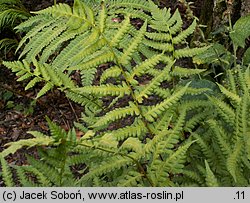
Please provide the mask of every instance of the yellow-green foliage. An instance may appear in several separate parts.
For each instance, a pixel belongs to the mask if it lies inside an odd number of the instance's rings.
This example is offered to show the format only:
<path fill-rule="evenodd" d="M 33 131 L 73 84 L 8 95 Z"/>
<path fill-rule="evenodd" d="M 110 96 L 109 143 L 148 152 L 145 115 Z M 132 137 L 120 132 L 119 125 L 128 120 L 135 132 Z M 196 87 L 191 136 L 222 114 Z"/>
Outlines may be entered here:
<path fill-rule="evenodd" d="M 18 49 L 22 50 L 19 61 L 9 62 L 3 64 L 17 74 L 19 81 L 29 80 L 26 89 L 32 88 L 37 83 L 43 82 L 45 84 L 36 97 L 40 97 L 53 88 L 57 88 L 65 92 L 68 97 L 85 108 L 80 122 L 75 126 L 84 132 L 84 137 L 77 138 L 74 129 L 68 132 L 48 121 L 52 136 L 47 136 L 33 131 L 34 138 L 11 143 L 9 148 L 0 153 L 3 157 L 23 147 L 42 146 L 51 146 L 46 150 L 40 150 L 40 160 L 29 157 L 30 166 L 16 167 L 18 177 L 22 185 L 27 186 L 35 185 L 43 186 L 176 186 L 174 178 L 185 172 L 187 150 L 199 140 L 184 140 L 185 130 L 191 132 L 198 122 L 209 114 L 206 110 L 199 116 L 190 115 L 189 111 L 199 107 L 195 110 L 204 109 L 209 100 L 201 96 L 203 92 L 208 93 L 212 89 L 202 83 L 199 89 L 199 82 L 193 83 L 180 79 L 202 73 L 205 69 L 186 69 L 175 64 L 180 59 L 186 57 L 192 57 L 208 48 L 189 48 L 184 41 L 194 32 L 196 25 L 196 20 L 186 29 L 182 29 L 183 23 L 178 9 L 172 15 L 169 9 L 160 9 L 152 1 L 136 0 L 114 0 L 107 3 L 103 0 L 97 7 L 85 1 L 75 0 L 73 8 L 65 4 L 59 4 L 33 13 L 37 14 L 17 27 L 21 31 L 29 30 L 20 43 Z M 76 178 L 71 170 L 76 164 L 81 167 L 82 172 Z M 26 173 L 33 173 L 38 179 L 33 182 L 26 178 Z M 73 81 L 73 74 L 80 74 L 81 81 Z M 214 185 L 215 178 L 208 176 L 207 181 Z M 207 174 L 212 174 L 213 167 L 209 165 L 211 169 L 207 166 Z M 188 99 L 189 95 L 197 97 L 195 102 Z M 170 87 L 179 81 L 183 81 L 172 88 Z"/>

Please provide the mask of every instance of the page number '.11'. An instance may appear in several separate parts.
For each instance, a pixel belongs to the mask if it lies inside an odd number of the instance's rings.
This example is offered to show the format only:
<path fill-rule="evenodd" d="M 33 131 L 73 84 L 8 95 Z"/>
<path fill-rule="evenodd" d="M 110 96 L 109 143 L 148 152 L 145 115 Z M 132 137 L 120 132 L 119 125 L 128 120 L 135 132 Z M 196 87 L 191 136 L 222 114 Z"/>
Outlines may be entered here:
<path fill-rule="evenodd" d="M 233 198 L 239 200 L 244 200 L 245 199 L 245 195 L 244 191 L 237 191 L 235 194 L 237 195 Z"/>

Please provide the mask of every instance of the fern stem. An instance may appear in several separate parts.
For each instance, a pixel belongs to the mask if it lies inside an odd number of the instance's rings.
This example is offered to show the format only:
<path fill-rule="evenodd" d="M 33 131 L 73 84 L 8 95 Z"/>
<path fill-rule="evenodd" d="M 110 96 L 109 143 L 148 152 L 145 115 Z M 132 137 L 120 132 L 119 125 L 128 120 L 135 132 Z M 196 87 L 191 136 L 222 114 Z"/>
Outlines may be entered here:
<path fill-rule="evenodd" d="M 232 32 L 233 30 L 232 22 L 231 18 L 231 14 L 232 6 L 228 1 L 226 1 L 227 7 L 227 11 L 226 11 L 228 16 L 229 26 L 229 31 Z M 237 48 L 233 42 L 234 61 L 234 67 L 236 67 L 237 63 Z"/>
<path fill-rule="evenodd" d="M 67 99 L 72 110 L 74 114 L 77 121 L 78 123 L 79 121 L 79 119 L 74 108 L 73 108 L 72 104 L 68 98 Z"/>
<path fill-rule="evenodd" d="M 31 100 L 36 101 L 40 105 L 46 108 L 50 108 L 51 107 L 42 101 L 42 100 L 34 98 L 35 97 L 29 96 L 30 95 L 24 93 L 24 92 L 17 90 L 14 89 L 6 84 L 2 84 L 0 80 L 0 88 L 1 88 L 8 91 L 13 93 L 14 95 L 19 96 L 30 99 Z"/>
<path fill-rule="evenodd" d="M 101 32 L 99 32 L 102 36 L 109 48 L 112 53 L 113 53 L 115 61 L 117 65 L 120 69 L 124 77 L 125 81 L 125 82 L 129 88 L 131 95 L 133 99 L 134 103 L 136 106 L 139 112 L 142 117 L 142 120 L 149 133 L 149 137 L 152 139 L 154 136 L 154 134 L 149 127 L 148 123 L 143 115 L 143 114 L 139 105 L 134 94 L 132 86 L 129 82 L 126 76 L 126 74 L 122 66 L 119 62 L 118 58 L 115 53 L 113 49 L 109 44 L 108 42 L 109 42 Z"/>
<path fill-rule="evenodd" d="M 60 178 L 60 182 L 59 180 L 60 186 L 63 186 L 63 179 L 66 163 L 68 150 L 67 152 L 67 149 L 65 145 L 63 146 L 63 150 L 60 150 L 60 147 L 59 149 L 62 158 L 63 155 L 63 157 L 62 164 L 60 168 L 60 174 L 59 172 Z M 67 141 L 63 142 L 64 143 Z"/>
<path fill-rule="evenodd" d="M 57 3 L 57 0 L 54 0 L 54 5 L 58 4 Z"/>

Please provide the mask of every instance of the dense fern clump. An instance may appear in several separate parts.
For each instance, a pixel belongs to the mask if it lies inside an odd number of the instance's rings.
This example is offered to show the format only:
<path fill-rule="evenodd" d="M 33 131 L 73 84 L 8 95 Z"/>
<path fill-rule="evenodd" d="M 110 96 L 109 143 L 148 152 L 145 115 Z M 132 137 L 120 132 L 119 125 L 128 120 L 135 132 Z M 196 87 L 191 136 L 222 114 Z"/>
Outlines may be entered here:
<path fill-rule="evenodd" d="M 201 186 L 249 186 L 250 182 L 249 172 L 250 168 L 250 164 L 249 149 L 250 149 L 249 140 L 249 81 L 250 74 L 249 69 L 249 48 L 246 47 L 245 41 L 250 34 L 249 30 L 250 22 L 249 24 L 250 15 L 239 19 L 234 25 L 229 35 L 232 41 L 233 53 L 220 44 L 216 43 L 210 48 L 193 58 L 195 62 L 199 64 L 208 63 L 212 65 L 215 69 L 222 68 L 223 72 L 220 72 L 221 78 L 220 83 L 216 83 L 221 93 L 211 94 L 206 94 L 210 107 L 202 109 L 202 113 L 196 112 L 192 119 L 186 123 L 199 123 L 196 132 L 192 131 L 191 138 L 197 141 L 190 149 L 187 155 L 190 163 L 183 173 L 184 175 L 180 181 L 180 184 Z M 245 48 L 245 53 L 240 57 L 237 53 L 240 47 Z M 244 26 L 245 31 L 241 32 Z M 205 103 L 204 99 L 200 104 Z"/>
<path fill-rule="evenodd" d="M 249 186 L 250 175 L 249 138 L 250 127 L 249 122 L 249 78 L 250 76 L 249 67 L 244 69 L 239 66 L 234 69 L 227 71 L 227 78 L 225 86 L 218 84 L 222 94 L 221 97 L 207 96 L 215 111 L 213 111 L 214 115 L 207 118 L 203 126 L 201 125 L 192 135 L 193 139 L 197 141 L 197 145 L 191 147 L 189 152 L 190 164 L 184 172 L 187 179 L 182 179 L 185 184 L 192 185 L 217 186 Z"/>

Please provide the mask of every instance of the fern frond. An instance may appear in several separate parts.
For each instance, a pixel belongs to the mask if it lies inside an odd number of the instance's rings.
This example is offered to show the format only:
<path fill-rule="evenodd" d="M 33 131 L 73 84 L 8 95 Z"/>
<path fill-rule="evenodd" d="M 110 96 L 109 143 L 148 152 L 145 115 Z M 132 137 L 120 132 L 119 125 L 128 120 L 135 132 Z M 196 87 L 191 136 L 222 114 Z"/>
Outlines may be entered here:
<path fill-rule="evenodd" d="M 201 53 L 209 48 L 210 47 L 201 47 L 199 48 L 189 48 L 179 49 L 174 52 L 174 56 L 177 60 L 178 59 L 186 57 L 192 57 L 196 55 Z"/>
<path fill-rule="evenodd" d="M 197 133 L 193 133 L 192 136 L 193 136 L 196 141 L 197 139 L 197 143 L 201 149 L 203 154 L 205 155 L 206 159 L 210 164 L 214 158 L 214 154 L 211 148 L 207 142 L 202 136 Z"/>
<path fill-rule="evenodd" d="M 186 152 L 188 149 L 195 141 L 192 142 L 188 143 L 187 143 L 184 145 L 179 147 L 174 153 L 170 154 L 168 158 L 166 160 L 164 164 L 163 168 L 167 168 L 169 172 L 176 173 L 177 173 L 181 172 L 184 166 L 185 161 L 186 157 Z M 160 168 L 159 170 L 161 170 Z"/>
<path fill-rule="evenodd" d="M 153 122 L 155 118 L 156 118 L 165 110 L 171 106 L 175 103 L 184 95 L 187 88 L 189 84 L 188 84 L 180 90 L 175 93 L 170 97 L 166 99 L 160 103 L 154 106 L 149 106 L 145 114 L 144 115 L 147 120 L 151 122 Z"/>
<path fill-rule="evenodd" d="M 39 61 L 41 63 L 46 63 L 50 56 L 58 50 L 62 44 L 62 43 L 66 42 L 75 37 L 77 33 L 75 32 L 69 31 L 65 31 L 60 35 L 54 38 L 54 39 L 43 51 L 41 57 Z"/>
<path fill-rule="evenodd" d="M 153 179 L 154 183 L 158 186 L 169 185 L 169 187 L 172 183 L 168 179 L 169 173 L 180 173 L 182 170 L 183 169 L 186 156 L 186 152 L 192 143 L 193 142 L 189 143 L 188 143 L 180 147 L 174 152 L 173 152 L 167 157 L 165 161 L 161 161 L 156 159 L 153 161 L 151 166 L 152 168 L 150 173 L 152 174 L 153 173 L 155 178 Z M 160 154 L 156 151 L 158 150 L 156 147 L 155 153 L 158 154 Z M 164 147 L 166 145 L 163 140 L 162 144 L 163 144 Z M 160 142 L 158 145 L 161 144 Z M 162 148 L 161 146 L 160 149 Z"/>
<path fill-rule="evenodd" d="M 134 53 L 137 48 L 139 44 L 142 40 L 145 34 L 147 26 L 147 22 L 144 22 L 143 26 L 140 29 L 137 34 L 132 41 L 128 46 L 127 49 L 125 49 L 123 53 L 120 57 L 119 60 L 120 64 L 125 65 L 127 65 L 128 64 L 130 59 L 131 59 L 132 54 Z"/>
<path fill-rule="evenodd" d="M 90 44 L 85 47 L 83 46 L 86 44 L 82 44 L 82 50 L 75 54 L 75 56 L 71 56 L 73 57 L 69 60 L 70 62 L 70 66 L 75 66 L 83 62 L 86 57 L 91 57 L 91 59 L 95 58 L 94 53 L 98 51 L 100 51 L 101 48 L 106 45 L 106 40 L 103 38 L 95 39 L 94 37 L 93 39 L 89 39 L 88 43 Z M 103 52 L 99 54 L 101 55 L 101 54 L 105 54 L 105 52 Z M 93 40 L 93 42 L 91 41 L 89 40 Z"/>
<path fill-rule="evenodd" d="M 171 40 L 171 35 L 167 33 L 162 33 L 150 32 L 146 32 L 145 35 L 146 37 L 152 40 L 157 41 L 167 41 L 167 42 Z"/>
<path fill-rule="evenodd" d="M 228 137 L 226 133 L 223 128 L 221 128 L 218 124 L 217 126 L 217 122 L 213 120 L 208 120 L 207 122 L 213 131 L 218 141 L 219 146 L 220 144 L 220 149 L 222 153 L 226 156 L 228 156 L 231 152 L 232 148 L 231 150 L 231 145 L 229 144 Z"/>
<path fill-rule="evenodd" d="M 66 138 L 66 134 L 65 130 L 60 127 L 54 123 L 52 122 L 51 121 L 47 116 L 46 119 L 50 130 L 51 136 L 52 136 L 54 140 L 59 141 L 60 139 L 64 139 Z"/>
<path fill-rule="evenodd" d="M 98 39 L 99 35 L 97 31 L 91 33 L 87 32 L 87 28 L 86 26 L 86 31 L 82 34 L 74 38 L 69 44 L 69 45 L 64 48 L 57 57 L 53 60 L 52 65 L 53 67 L 57 67 L 59 69 L 63 71 L 71 64 L 71 58 L 76 57 L 77 54 L 81 53 L 80 50 L 83 49 L 85 49 L 87 44 L 90 43 L 94 42 Z"/>
<path fill-rule="evenodd" d="M 10 154 L 13 154 L 18 150 L 24 147 L 42 146 L 45 146 L 50 145 L 54 143 L 54 139 L 50 137 L 46 136 L 43 137 L 33 138 L 22 140 L 20 140 L 16 142 L 11 142 L 7 144 L 8 148 L 4 150 L 0 153 L 1 156 L 5 157 Z"/>
<path fill-rule="evenodd" d="M 187 37 L 193 33 L 195 29 L 197 24 L 195 19 L 192 24 L 185 30 L 181 32 L 175 37 L 174 37 L 172 41 L 173 41 L 173 44 L 178 44 L 183 42 Z"/>
<path fill-rule="evenodd" d="M 164 52 L 170 52 L 174 51 L 174 48 L 172 44 L 170 43 L 157 42 L 149 40 L 145 40 L 143 41 L 146 46 L 153 48 L 157 50 L 160 50 Z"/>
<path fill-rule="evenodd" d="M 233 109 L 226 103 L 217 98 L 213 97 L 206 96 L 209 98 L 209 99 L 215 106 L 219 111 L 219 113 L 225 121 L 232 125 L 232 127 L 235 121 L 235 113 Z"/>
<path fill-rule="evenodd" d="M 141 173 L 134 171 L 128 171 L 130 172 L 123 177 L 122 178 L 117 185 L 119 187 L 133 187 L 138 186 L 138 182 L 140 182 L 143 177 Z"/>
<path fill-rule="evenodd" d="M 81 81 L 83 86 L 91 86 L 94 80 L 95 75 L 97 70 L 94 68 L 90 68 L 92 69 L 86 69 L 88 70 L 81 71 Z"/>
<path fill-rule="evenodd" d="M 160 62 L 163 56 L 162 54 L 158 54 L 160 55 L 155 55 L 152 57 L 147 59 L 141 63 L 134 67 L 132 73 L 130 74 L 130 78 L 128 79 L 129 81 L 136 76 L 141 76 L 141 74 L 147 71 L 147 70 L 152 68 Z"/>
<path fill-rule="evenodd" d="M 40 32 L 42 30 L 47 27 L 48 27 L 56 21 L 53 18 L 53 17 L 42 15 L 44 16 L 33 16 L 31 17 L 26 21 L 17 26 L 15 29 L 20 32 L 25 30 L 29 30 L 25 36 L 23 37 L 19 43 L 18 48 L 17 46 L 17 51 L 21 48 L 28 39 L 30 39 Z M 32 27 L 32 29 L 29 28 Z"/>
<path fill-rule="evenodd" d="M 39 91 L 36 97 L 36 99 L 37 99 L 45 94 L 53 88 L 55 86 L 51 83 L 46 83 L 48 84 L 45 84 L 43 88 Z"/>
<path fill-rule="evenodd" d="M 120 68 L 118 66 L 114 66 L 110 68 L 104 71 L 104 72 L 101 76 L 100 81 L 101 85 L 103 83 L 109 78 L 114 77 L 112 78 L 118 77 L 120 76 L 122 72 Z"/>
<path fill-rule="evenodd" d="M 28 166 L 23 166 L 15 167 L 20 182 L 23 187 L 35 187 L 42 186 L 46 187 L 51 186 L 51 184 L 47 177 L 38 170 L 32 166 Z M 34 175 L 35 176 L 38 183 L 35 183 L 31 181 L 29 177 L 28 178 L 26 173 L 30 174 L 30 173 Z"/>
<path fill-rule="evenodd" d="M 203 181 L 203 178 L 196 172 L 198 171 L 184 170 L 186 169 L 182 170 L 182 174 L 183 174 L 189 178 L 193 180 L 194 180 L 194 181 L 199 183 L 199 185 L 202 185 Z M 188 184 L 188 186 L 192 187 L 191 186 L 191 185 Z"/>
<path fill-rule="evenodd" d="M 241 135 L 239 136 L 245 138 L 245 140 L 247 140 L 247 136 L 249 125 L 247 121 L 248 121 L 248 114 L 247 114 L 249 107 L 249 93 L 247 92 L 246 91 L 242 97 L 242 100 L 240 105 L 238 109 L 236 110 L 237 120 L 237 128 L 236 133 L 240 132 Z"/>
<path fill-rule="evenodd" d="M 94 98 L 88 95 L 84 95 L 71 91 L 65 91 L 67 97 L 73 101 L 81 105 L 82 106 L 93 106 L 98 108 L 101 109 L 101 102 Z"/>
<path fill-rule="evenodd" d="M 123 83 L 122 85 L 114 85 L 108 84 L 97 86 L 88 86 L 72 89 L 74 91 L 84 95 L 84 94 L 88 94 L 104 96 L 106 95 L 117 96 L 129 95 L 130 94 L 130 90 L 128 86 L 127 85 Z"/>
<path fill-rule="evenodd" d="M 202 73 L 203 72 L 207 70 L 205 69 L 196 69 L 184 68 L 177 66 L 176 65 L 173 69 L 173 71 L 171 73 L 173 76 L 186 77 Z"/>
<path fill-rule="evenodd" d="M 42 79 L 37 77 L 35 78 L 34 78 L 25 86 L 25 90 L 27 90 L 35 86 L 36 84 L 37 83 L 42 81 Z"/>
<path fill-rule="evenodd" d="M 11 170 L 7 162 L 4 158 L 4 155 L 0 154 L 0 158 L 2 173 L 1 175 L 5 185 L 8 187 L 14 187 L 15 184 L 14 183 Z"/>
<path fill-rule="evenodd" d="M 132 125 L 124 127 L 125 128 L 119 128 L 118 130 L 114 130 L 111 132 L 113 135 L 119 141 L 125 140 L 126 139 L 130 137 L 139 137 L 137 138 L 142 139 L 148 130 L 147 129 L 145 125 L 141 119 L 135 119 L 134 123 Z"/>
<path fill-rule="evenodd" d="M 15 49 L 17 47 L 18 43 L 16 39 L 6 38 L 2 39 L 0 41 L 0 50 L 2 50 L 5 52 L 3 53 L 8 53 L 11 49 Z"/>
<path fill-rule="evenodd" d="M 236 143 L 233 149 L 233 152 L 230 154 L 229 155 L 227 161 L 227 168 L 230 173 L 234 179 L 235 182 L 239 181 L 237 179 L 236 171 L 238 167 L 237 168 L 237 163 L 238 159 L 240 159 L 242 151 L 242 146 L 243 144 L 241 140 L 239 138 Z"/>
<path fill-rule="evenodd" d="M 72 66 L 67 70 L 83 70 L 97 67 L 98 65 L 107 63 L 108 62 L 112 62 L 114 59 L 114 54 L 112 52 L 105 50 L 103 51 L 101 51 L 98 55 L 94 57 L 89 60 L 85 61 L 81 63 L 76 66 Z"/>
<path fill-rule="evenodd" d="M 171 35 L 174 35 L 181 30 L 183 23 L 180 13 L 178 10 L 176 10 L 169 20 L 167 22 L 169 31 Z"/>
<path fill-rule="evenodd" d="M 100 164 L 98 168 L 90 168 L 90 169 L 89 173 L 83 176 L 77 183 L 77 185 L 83 186 L 89 181 L 96 177 L 112 172 L 121 168 L 122 167 L 128 166 L 132 164 L 133 163 L 132 159 L 131 159 L 127 157 L 115 156 L 117 157 L 109 157 L 109 159 L 108 161 L 104 161 L 101 163 Z"/>
<path fill-rule="evenodd" d="M 121 108 L 117 108 L 114 110 L 109 112 L 100 118 L 92 127 L 98 127 L 103 126 L 113 121 L 123 118 L 127 116 L 139 115 L 139 111 L 135 104 L 134 105 L 131 101 L 128 106 Z"/>
<path fill-rule="evenodd" d="M 72 29 L 76 29 L 80 27 L 83 23 L 86 23 L 92 26 L 94 18 L 94 14 L 93 12 L 86 4 L 79 0 L 76 0 L 74 1 L 73 10 L 69 5 L 60 3 L 42 10 L 34 12 L 32 13 L 39 14 L 47 14 L 51 15 L 56 18 L 63 17 L 67 17 L 68 19 L 68 21 L 67 26 L 68 26 Z M 73 21 L 74 23 L 74 24 L 72 23 Z"/>
<path fill-rule="evenodd" d="M 136 89 L 135 94 L 135 99 L 139 102 L 137 103 L 141 103 L 143 102 L 143 98 L 148 98 L 148 97 L 152 92 L 155 89 L 159 86 L 160 86 L 161 82 L 170 78 L 168 75 L 171 64 L 162 71 L 153 79 L 151 80 L 150 84 L 142 86 Z"/>
<path fill-rule="evenodd" d="M 29 13 L 22 4 L 22 2 L 18 0 L 14 1 L 6 1 L 2 0 L 0 3 L 0 30 L 2 30 L 8 27 L 13 27 L 21 20 L 26 20 L 30 15 Z"/>
<path fill-rule="evenodd" d="M 27 61 L 23 60 L 23 62 L 19 61 L 9 62 L 5 61 L 4 60 L 3 65 L 10 69 L 14 72 L 15 72 L 17 76 L 22 76 L 20 77 L 24 76 L 24 77 L 20 79 L 19 77 L 19 80 L 23 80 L 28 78 L 32 76 L 32 75 L 29 64 Z"/>
<path fill-rule="evenodd" d="M 211 187 L 215 187 L 219 186 L 218 182 L 214 174 L 210 168 L 208 163 L 205 159 L 206 173 L 206 182 L 207 186 Z"/>
<path fill-rule="evenodd" d="M 130 26 L 130 20 L 129 16 L 126 16 L 122 23 L 122 24 L 119 29 L 114 35 L 110 41 L 110 46 L 113 47 L 117 46 L 120 41 L 128 30 L 129 30 Z"/>
<path fill-rule="evenodd" d="M 30 164 L 36 169 L 40 172 L 46 177 L 47 177 L 48 181 L 57 186 L 60 186 L 60 177 L 59 172 L 56 168 L 51 166 L 44 162 L 39 161 L 32 157 L 28 156 L 27 158 Z"/>
<path fill-rule="evenodd" d="M 241 100 L 241 98 L 236 94 L 230 91 L 223 86 L 217 83 L 217 84 L 219 87 L 222 93 L 238 105 L 240 104 Z"/>
<path fill-rule="evenodd" d="M 107 16 L 106 15 L 106 9 L 103 1 L 101 4 L 101 10 L 99 14 L 99 25 L 100 33 L 103 33 L 105 28 L 105 24 L 106 26 L 105 21 Z"/>
<path fill-rule="evenodd" d="M 201 111 L 190 118 L 188 119 L 184 127 L 184 130 L 188 132 L 192 132 L 192 130 L 196 127 L 194 126 L 201 125 L 202 121 L 204 121 L 208 116 L 209 118 L 210 112 L 204 111 L 203 112 Z"/>
<path fill-rule="evenodd" d="M 113 8 L 126 7 L 124 8 L 128 7 L 141 9 L 146 10 L 148 10 L 149 6 L 149 5 L 148 1 L 140 0 L 110 0 L 110 7 Z"/>
<path fill-rule="evenodd" d="M 137 153 L 138 154 L 143 154 L 143 145 L 139 139 L 137 138 L 129 137 L 131 138 L 126 139 L 123 143 L 120 149 L 129 151 L 131 150 Z"/>
<path fill-rule="evenodd" d="M 25 47 L 19 57 L 20 58 L 26 54 L 27 54 L 26 58 L 28 61 L 32 61 L 38 53 L 40 53 L 41 50 L 62 33 L 66 28 L 64 25 L 64 20 L 60 20 L 53 23 L 48 27 L 43 28 L 43 32 L 38 32 L 32 39 Z"/>
<path fill-rule="evenodd" d="M 228 90 L 230 90 L 234 93 L 237 93 L 236 88 L 237 90 L 235 79 L 233 73 L 233 71 L 231 70 L 227 70 L 228 81 L 230 89 Z"/>
<path fill-rule="evenodd" d="M 99 139 L 98 145 L 97 143 L 96 146 L 100 147 L 104 147 L 106 149 L 112 149 L 114 153 L 115 152 L 119 150 L 117 150 L 118 142 L 112 134 L 106 133 Z"/>
<path fill-rule="evenodd" d="M 19 181 L 22 186 L 27 187 L 38 187 L 38 184 L 36 184 L 31 180 L 28 178 L 26 172 L 23 168 L 24 167 L 15 167 L 18 178 Z"/>

